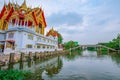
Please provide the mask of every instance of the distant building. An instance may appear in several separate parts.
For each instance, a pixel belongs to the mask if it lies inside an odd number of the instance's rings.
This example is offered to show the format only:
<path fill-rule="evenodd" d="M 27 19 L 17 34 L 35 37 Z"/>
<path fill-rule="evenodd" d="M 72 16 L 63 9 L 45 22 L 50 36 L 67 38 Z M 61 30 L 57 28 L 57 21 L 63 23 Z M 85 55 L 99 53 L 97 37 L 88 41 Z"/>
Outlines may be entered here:
<path fill-rule="evenodd" d="M 34 52 L 49 51 L 53 51 L 58 49 L 58 40 L 57 31 L 56 33 L 52 33 L 50 34 L 44 35 L 45 29 L 47 25 L 46 22 L 44 15 L 44 13 L 42 9 L 38 7 L 33 9 L 29 7 L 26 6 L 26 1 L 24 0 L 23 4 L 21 6 L 17 4 L 9 2 L 8 4 L 4 4 L 4 5 L 0 14 L 0 51 L 5 53 L 5 54 L 13 52 Z M 52 27 L 51 31 L 53 29 Z"/>

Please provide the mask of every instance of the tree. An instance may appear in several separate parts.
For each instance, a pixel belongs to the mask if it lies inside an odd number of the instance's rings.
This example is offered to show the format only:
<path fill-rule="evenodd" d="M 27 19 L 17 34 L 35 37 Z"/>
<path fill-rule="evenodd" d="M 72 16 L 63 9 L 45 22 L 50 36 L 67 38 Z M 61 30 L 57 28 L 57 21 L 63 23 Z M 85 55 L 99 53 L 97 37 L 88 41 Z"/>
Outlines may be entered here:
<path fill-rule="evenodd" d="M 58 35 L 58 44 L 61 44 L 63 42 L 63 38 L 61 34 L 59 33 L 58 32 L 59 37 Z"/>
<path fill-rule="evenodd" d="M 115 49 L 120 50 L 120 34 L 117 34 L 119 35 L 115 38 L 111 40 L 113 41 L 109 41 L 108 43 L 99 43 L 102 45 L 106 45 L 104 46 L 110 47 Z"/>
<path fill-rule="evenodd" d="M 78 42 L 74 41 L 67 41 L 69 42 L 65 42 L 64 45 L 64 49 L 68 49 L 78 46 Z"/>

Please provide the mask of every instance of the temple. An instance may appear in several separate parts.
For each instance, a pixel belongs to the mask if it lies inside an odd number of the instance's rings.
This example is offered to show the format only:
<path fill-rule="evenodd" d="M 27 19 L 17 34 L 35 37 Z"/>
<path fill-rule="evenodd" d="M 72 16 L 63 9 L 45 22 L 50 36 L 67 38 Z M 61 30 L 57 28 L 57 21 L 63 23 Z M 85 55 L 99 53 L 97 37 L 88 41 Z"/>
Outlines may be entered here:
<path fill-rule="evenodd" d="M 9 3 L 4 5 L 0 13 L 0 52 L 6 53 L 15 52 L 28 52 L 33 51 L 31 52 L 42 51 L 50 51 L 57 50 L 58 48 L 58 36 L 57 32 L 53 30 L 53 27 L 45 36 L 45 29 L 47 25 L 46 22 L 43 10 L 41 10 L 43 9 L 38 7 L 34 8 L 27 7 L 26 2 L 26 0 L 24 0 L 24 1 L 21 6 L 16 3 L 11 3 L 9 0 Z"/>
<path fill-rule="evenodd" d="M 53 29 L 50 29 L 48 33 L 45 35 L 48 36 L 59 37 L 59 33 L 52 28 Z"/>

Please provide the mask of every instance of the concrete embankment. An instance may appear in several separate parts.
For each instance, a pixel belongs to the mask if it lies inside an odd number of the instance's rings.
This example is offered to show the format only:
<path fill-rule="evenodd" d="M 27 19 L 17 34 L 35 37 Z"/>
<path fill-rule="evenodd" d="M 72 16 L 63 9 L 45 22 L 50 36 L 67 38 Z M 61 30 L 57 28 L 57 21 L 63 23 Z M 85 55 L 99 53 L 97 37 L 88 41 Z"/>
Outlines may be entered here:
<path fill-rule="evenodd" d="M 54 51 L 46 52 L 48 51 L 44 52 L 37 52 L 33 53 L 31 52 L 27 53 L 19 52 L 21 53 L 16 53 L 4 54 L 0 54 L 0 66 L 9 64 L 13 63 L 22 62 L 35 59 L 44 59 L 55 56 L 60 55 L 68 54 L 69 52 L 69 50 L 64 50 L 62 51 Z"/>

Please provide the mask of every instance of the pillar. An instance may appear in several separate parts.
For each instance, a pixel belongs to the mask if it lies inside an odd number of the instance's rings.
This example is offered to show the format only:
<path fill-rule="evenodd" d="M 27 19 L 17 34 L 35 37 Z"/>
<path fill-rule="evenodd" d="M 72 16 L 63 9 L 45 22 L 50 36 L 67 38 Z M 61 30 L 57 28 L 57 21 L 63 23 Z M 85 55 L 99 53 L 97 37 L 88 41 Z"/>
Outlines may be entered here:
<path fill-rule="evenodd" d="M 10 53 L 9 63 L 14 63 L 14 57 L 15 53 Z"/>
<path fill-rule="evenodd" d="M 21 62 L 25 61 L 24 56 L 26 55 L 23 53 L 21 53 L 20 60 Z"/>

